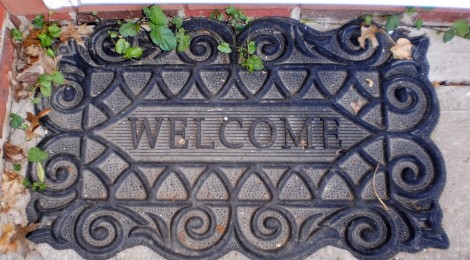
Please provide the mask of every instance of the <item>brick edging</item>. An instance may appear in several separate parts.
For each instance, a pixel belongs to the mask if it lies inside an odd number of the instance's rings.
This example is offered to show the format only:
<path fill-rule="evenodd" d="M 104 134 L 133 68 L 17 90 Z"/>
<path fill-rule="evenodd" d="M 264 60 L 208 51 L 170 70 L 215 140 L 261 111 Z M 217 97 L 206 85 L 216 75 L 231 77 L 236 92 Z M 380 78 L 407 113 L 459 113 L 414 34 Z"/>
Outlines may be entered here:
<path fill-rule="evenodd" d="M 389 6 L 340 5 L 300 4 L 235 4 L 234 6 L 245 11 L 247 15 L 255 18 L 269 16 L 277 16 L 290 17 L 298 19 L 313 19 L 325 17 L 336 19 L 353 19 L 364 14 L 372 14 L 381 15 L 404 12 L 405 7 Z M 85 5 L 77 7 L 54 10 L 55 14 L 51 16 L 52 19 L 61 20 L 70 20 L 76 17 L 86 18 L 86 13 L 97 12 L 102 19 L 121 18 L 129 18 L 139 16 L 143 5 L 135 4 L 126 4 L 124 5 Z M 229 4 L 162 4 L 161 7 L 171 15 L 184 15 L 187 17 L 208 17 L 214 9 L 224 9 Z M 48 13 L 48 9 L 44 4 L 42 0 L 0 0 L 10 14 L 14 16 L 24 15 L 33 17 L 36 13 Z M 470 18 L 470 9 L 459 9 L 437 8 L 430 12 L 424 12 L 419 16 L 429 21 L 448 22 L 461 18 Z"/>

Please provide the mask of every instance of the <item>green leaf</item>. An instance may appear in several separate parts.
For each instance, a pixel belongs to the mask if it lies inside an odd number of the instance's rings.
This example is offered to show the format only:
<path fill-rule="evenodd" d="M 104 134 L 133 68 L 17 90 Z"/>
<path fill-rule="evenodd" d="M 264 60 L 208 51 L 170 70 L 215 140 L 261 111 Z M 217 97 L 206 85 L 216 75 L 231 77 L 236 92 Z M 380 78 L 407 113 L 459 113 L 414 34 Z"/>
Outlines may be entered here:
<path fill-rule="evenodd" d="M 31 185 L 31 183 L 29 179 L 25 178 L 23 181 L 23 185 L 26 187 L 30 187 Z"/>
<path fill-rule="evenodd" d="M 443 37 L 443 42 L 446 43 L 452 40 L 453 39 L 455 35 L 455 31 L 454 30 L 450 30 L 446 32 L 445 33 Z"/>
<path fill-rule="evenodd" d="M 225 53 L 231 53 L 232 51 L 231 47 L 230 46 L 227 42 L 223 42 L 219 44 L 217 48 L 220 52 Z"/>
<path fill-rule="evenodd" d="M 151 40 L 163 50 L 167 51 L 176 49 L 177 42 L 175 34 L 169 29 L 163 26 L 162 26 L 154 28 L 150 33 Z"/>
<path fill-rule="evenodd" d="M 19 128 L 24 121 L 24 119 L 22 117 L 15 113 L 10 113 L 9 116 L 11 118 L 10 121 L 10 126 L 13 128 Z"/>
<path fill-rule="evenodd" d="M 223 21 L 225 20 L 225 17 L 223 13 L 219 13 L 218 17 L 217 15 L 217 20 L 222 22 Z"/>
<path fill-rule="evenodd" d="M 183 19 L 179 16 L 175 16 L 174 18 L 173 16 L 172 22 L 176 27 L 177 28 L 181 28 L 183 23 Z"/>
<path fill-rule="evenodd" d="M 41 163 L 37 163 L 36 171 L 38 179 L 42 184 L 44 181 L 45 176 L 45 172 L 43 167 Z"/>
<path fill-rule="evenodd" d="M 44 15 L 40 14 L 39 14 L 33 19 L 32 24 L 33 25 L 35 29 L 42 29 L 44 27 L 45 23 L 44 19 Z"/>
<path fill-rule="evenodd" d="M 243 12 L 240 12 L 239 17 L 242 21 L 246 21 L 248 18 Z"/>
<path fill-rule="evenodd" d="M 46 189 L 47 187 L 45 183 L 44 182 L 40 182 L 42 183 L 39 183 L 39 190 L 41 190 L 41 191 Z"/>
<path fill-rule="evenodd" d="M 41 100 L 41 98 L 39 97 L 34 98 L 32 100 L 32 104 L 38 104 Z"/>
<path fill-rule="evenodd" d="M 177 42 L 177 51 L 179 52 L 183 52 L 187 50 L 189 48 L 191 37 L 190 35 L 187 35 L 184 28 L 180 28 L 177 32 L 176 34 Z"/>
<path fill-rule="evenodd" d="M 143 52 L 143 51 L 140 47 L 136 46 L 138 47 L 131 47 L 127 49 L 124 55 L 124 58 L 132 59 L 134 58 L 138 58 L 142 56 Z"/>
<path fill-rule="evenodd" d="M 255 55 L 250 55 L 246 62 L 247 65 L 248 63 L 248 69 L 250 73 L 254 71 L 252 70 L 260 70 L 264 69 L 264 65 L 262 60 L 259 56 Z"/>
<path fill-rule="evenodd" d="M 413 14 L 416 10 L 416 8 L 414 7 L 408 7 L 407 9 L 406 7 L 405 14 L 409 16 Z"/>
<path fill-rule="evenodd" d="M 421 17 L 419 20 L 418 18 L 415 22 L 415 27 L 419 30 L 422 28 L 424 21 Z"/>
<path fill-rule="evenodd" d="M 42 74 L 38 76 L 37 82 L 40 84 L 46 84 L 51 82 L 52 81 L 52 77 L 50 75 L 46 74 Z"/>
<path fill-rule="evenodd" d="M 55 58 L 55 53 L 51 48 L 47 48 L 46 52 L 48 56 L 53 57 L 51 58 Z"/>
<path fill-rule="evenodd" d="M 453 25 L 454 30 L 455 28 L 455 34 L 458 36 L 463 37 L 469 32 L 470 26 L 467 20 L 463 19 L 460 19 L 456 21 L 455 22 Z"/>
<path fill-rule="evenodd" d="M 40 41 L 41 46 L 45 48 L 51 46 L 53 42 L 53 39 L 49 37 L 46 33 L 40 33 L 38 36 L 38 38 Z"/>
<path fill-rule="evenodd" d="M 129 47 L 130 47 L 130 43 L 126 40 L 123 38 L 122 38 L 118 40 L 115 45 L 116 52 L 119 54 L 124 54 Z"/>
<path fill-rule="evenodd" d="M 153 24 L 161 26 L 166 26 L 167 22 L 167 18 L 163 11 L 162 11 L 160 7 L 154 5 L 149 8 L 150 7 L 144 7 L 143 10 L 144 14 Z"/>
<path fill-rule="evenodd" d="M 21 164 L 17 163 L 13 165 L 14 172 L 15 171 L 21 171 L 22 167 L 21 168 Z"/>
<path fill-rule="evenodd" d="M 23 35 L 21 31 L 17 29 L 12 29 L 10 33 L 11 33 L 11 38 L 14 40 L 18 41 L 22 41 L 23 39 Z"/>
<path fill-rule="evenodd" d="M 219 13 L 219 10 L 216 9 L 212 11 L 210 15 L 210 19 L 213 20 L 215 20 Z"/>
<path fill-rule="evenodd" d="M 108 35 L 109 34 L 111 38 L 117 38 L 118 36 L 118 32 L 114 31 L 110 31 L 112 30 L 108 31 Z"/>
<path fill-rule="evenodd" d="M 372 16 L 370 15 L 365 15 L 362 17 L 364 21 L 364 25 L 371 25 L 372 23 Z"/>
<path fill-rule="evenodd" d="M 24 130 L 25 130 L 29 127 L 28 124 L 24 123 L 21 125 L 21 129 Z"/>
<path fill-rule="evenodd" d="M 57 26 L 57 24 L 53 23 L 55 24 L 49 25 L 47 29 L 49 34 L 52 38 L 59 38 L 61 33 L 61 29 Z"/>
<path fill-rule="evenodd" d="M 227 7 L 225 11 L 227 14 L 232 16 L 236 14 L 237 10 L 234 8 L 236 7 L 230 6 L 228 7 Z"/>
<path fill-rule="evenodd" d="M 41 94 L 45 97 L 50 97 L 52 93 L 52 88 L 49 84 L 49 86 L 40 86 L 40 90 Z"/>
<path fill-rule="evenodd" d="M 247 47 L 247 49 L 249 54 L 254 54 L 256 50 L 256 43 L 254 41 L 250 41 Z"/>
<path fill-rule="evenodd" d="M 245 26 L 244 24 L 240 23 L 236 23 L 235 26 L 235 30 L 239 32 L 243 30 Z"/>
<path fill-rule="evenodd" d="M 56 84 L 63 84 L 65 83 L 65 79 L 61 72 L 57 71 L 54 71 L 51 75 L 52 82 Z"/>
<path fill-rule="evenodd" d="M 387 15 L 387 20 L 385 26 L 385 30 L 388 32 L 395 30 L 398 26 L 400 22 L 400 17 L 397 15 L 389 15 L 388 17 Z"/>
<path fill-rule="evenodd" d="M 119 29 L 119 33 L 123 36 L 125 37 L 132 36 L 136 36 L 138 33 L 140 29 L 140 27 L 134 23 L 132 22 L 128 22 L 126 23 L 121 25 Z"/>
<path fill-rule="evenodd" d="M 48 155 L 46 152 L 41 149 L 37 147 L 33 147 L 28 150 L 28 158 L 29 162 L 40 162 L 44 161 L 48 159 Z"/>

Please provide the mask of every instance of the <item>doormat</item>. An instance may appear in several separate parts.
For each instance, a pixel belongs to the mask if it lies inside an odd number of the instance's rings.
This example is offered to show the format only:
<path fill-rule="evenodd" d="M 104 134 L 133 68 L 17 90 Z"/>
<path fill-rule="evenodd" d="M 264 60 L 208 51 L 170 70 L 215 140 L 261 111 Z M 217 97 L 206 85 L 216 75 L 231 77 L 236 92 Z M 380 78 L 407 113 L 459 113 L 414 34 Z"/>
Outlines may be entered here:
<path fill-rule="evenodd" d="M 395 60 L 391 54 L 392 40 L 407 37 L 399 32 L 377 35 L 378 47 L 374 49 L 369 43 L 364 50 L 358 44 L 361 20 L 353 21 L 336 30 L 321 33 L 295 20 L 279 18 L 254 20 L 248 29 L 236 35 L 229 27 L 215 21 L 196 19 L 186 21 L 184 26 L 192 35 L 191 47 L 184 53 L 160 51 L 144 34 L 132 39 L 144 49 L 143 57 L 136 60 L 125 60 L 113 51 L 114 45 L 107 33 L 113 24 L 101 24 L 86 42 L 87 49 L 73 43 L 61 47 L 62 58 L 60 68 L 69 83 L 54 90 L 50 99 L 38 105 L 37 109 L 54 108 L 44 121 L 49 133 L 38 146 L 48 152 L 49 158 L 45 165 L 47 190 L 33 193 L 27 210 L 29 221 L 41 223 L 39 229 L 30 233 L 29 238 L 38 243 L 48 243 L 56 249 L 71 248 L 87 260 L 108 258 L 129 247 L 145 245 L 166 258 L 218 258 L 235 249 L 251 258 L 303 258 L 328 245 L 346 249 L 359 258 L 388 258 L 399 252 L 416 252 L 428 247 L 447 248 L 449 242 L 441 226 L 442 214 L 438 201 L 445 181 L 445 169 L 442 156 L 429 137 L 439 115 L 437 97 L 427 77 L 429 66 L 425 58 L 429 42 L 426 37 L 408 38 L 413 45 L 412 60 Z M 230 44 L 256 42 L 256 52 L 264 61 L 265 70 L 251 73 L 239 66 L 237 53 L 225 54 L 216 50 L 220 39 Z M 35 167 L 29 167 L 28 178 L 36 182 Z"/>

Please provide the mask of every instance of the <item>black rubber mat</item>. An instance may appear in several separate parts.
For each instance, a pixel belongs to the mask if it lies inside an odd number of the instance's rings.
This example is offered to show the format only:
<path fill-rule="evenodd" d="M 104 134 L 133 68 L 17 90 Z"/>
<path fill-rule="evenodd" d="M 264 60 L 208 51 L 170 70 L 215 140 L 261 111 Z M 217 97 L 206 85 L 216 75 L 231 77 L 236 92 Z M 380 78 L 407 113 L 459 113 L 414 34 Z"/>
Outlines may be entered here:
<path fill-rule="evenodd" d="M 190 48 L 186 53 L 162 52 L 151 44 L 144 34 L 133 40 L 146 50 L 140 60 L 125 60 L 111 50 L 113 45 L 107 34 L 111 24 L 102 24 L 87 41 L 87 49 L 73 44 L 60 48 L 63 56 L 60 66 L 69 84 L 55 89 L 52 98 L 37 107 L 52 106 L 54 111 L 44 121 L 50 132 L 40 144 L 51 156 L 46 164 L 47 191 L 33 193 L 28 209 L 29 222 L 41 222 L 39 229 L 29 235 L 34 242 L 46 242 L 59 249 L 72 248 L 86 259 L 108 258 L 129 247 L 144 245 L 169 258 L 216 258 L 236 249 L 251 258 L 303 258 L 328 245 L 346 249 L 359 258 L 388 258 L 401 251 L 414 252 L 430 247 L 446 248 L 449 240 L 441 226 L 442 212 L 437 201 L 446 179 L 443 158 L 429 136 L 438 119 L 439 111 L 436 95 L 427 77 L 428 65 L 425 57 L 428 45 L 428 38 L 412 38 L 414 60 L 394 60 L 390 54 L 391 39 L 378 33 L 379 48 L 361 49 L 357 41 L 360 31 L 360 21 L 353 21 L 336 30 L 325 32 L 318 32 L 295 20 L 271 18 L 253 21 L 251 28 L 236 35 L 225 25 L 212 21 L 196 19 L 185 22 L 184 26 L 193 36 Z M 218 38 L 232 44 L 257 41 L 257 53 L 265 61 L 265 70 L 250 74 L 239 66 L 237 54 L 222 54 L 216 50 Z M 28 178 L 35 180 L 35 167 L 30 167 Z M 396 32 L 391 35 L 394 39 L 405 36 Z"/>

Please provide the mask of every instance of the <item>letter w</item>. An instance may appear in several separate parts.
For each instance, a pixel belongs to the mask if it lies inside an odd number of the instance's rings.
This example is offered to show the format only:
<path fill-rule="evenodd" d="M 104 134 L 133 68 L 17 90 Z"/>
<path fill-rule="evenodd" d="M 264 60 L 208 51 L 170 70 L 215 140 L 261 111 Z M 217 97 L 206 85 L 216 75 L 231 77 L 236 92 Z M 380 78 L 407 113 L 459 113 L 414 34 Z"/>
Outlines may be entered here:
<path fill-rule="evenodd" d="M 164 118 L 154 118 L 157 122 L 156 129 L 155 133 L 152 133 L 150 125 L 148 118 L 144 118 L 144 120 L 141 128 L 140 131 L 137 131 L 137 124 L 138 118 L 136 117 L 129 117 L 128 120 L 131 121 L 131 131 L 133 142 L 133 146 L 136 150 L 138 146 L 142 137 L 144 130 L 145 130 L 147 137 L 149 145 L 152 149 L 155 147 L 163 119 Z"/>

